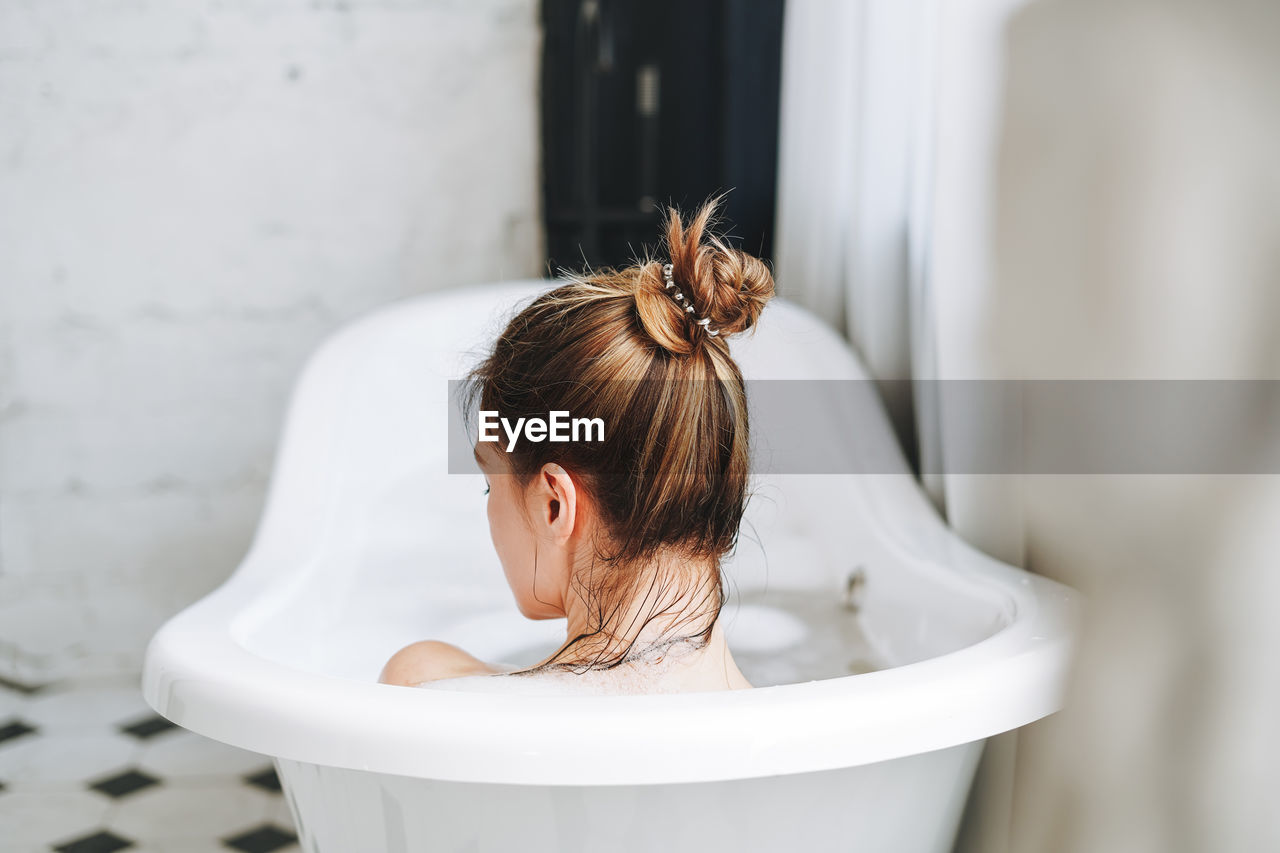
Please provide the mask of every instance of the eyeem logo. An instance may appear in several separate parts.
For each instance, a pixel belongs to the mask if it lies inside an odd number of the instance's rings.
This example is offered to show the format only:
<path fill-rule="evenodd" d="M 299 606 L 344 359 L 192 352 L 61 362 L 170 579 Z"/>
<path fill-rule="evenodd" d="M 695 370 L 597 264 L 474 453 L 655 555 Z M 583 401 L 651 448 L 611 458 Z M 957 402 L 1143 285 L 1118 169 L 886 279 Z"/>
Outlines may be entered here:
<path fill-rule="evenodd" d="M 546 440 L 556 442 L 604 440 L 604 423 L 602 418 L 570 418 L 568 411 L 556 410 L 550 411 L 548 419 L 536 417 L 515 419 L 514 425 L 509 419 L 500 416 L 497 411 L 481 410 L 479 414 L 478 440 L 482 442 L 499 442 L 502 438 L 497 432 L 499 426 L 508 439 L 507 452 L 512 451 L 522 432 L 527 441 L 538 442 Z M 579 439 L 580 429 L 585 437 Z"/>

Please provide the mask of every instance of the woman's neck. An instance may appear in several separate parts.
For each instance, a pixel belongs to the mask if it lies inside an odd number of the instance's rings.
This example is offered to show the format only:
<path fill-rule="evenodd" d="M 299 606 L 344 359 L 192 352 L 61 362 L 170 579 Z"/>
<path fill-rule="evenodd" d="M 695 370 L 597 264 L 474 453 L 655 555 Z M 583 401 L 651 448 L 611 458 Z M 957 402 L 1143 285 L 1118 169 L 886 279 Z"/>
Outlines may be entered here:
<path fill-rule="evenodd" d="M 580 637 L 561 657 L 540 662 L 589 667 L 594 662 L 610 663 L 621 659 L 620 665 L 645 678 L 659 679 L 678 689 L 733 689 L 750 687 L 732 659 L 718 617 L 720 606 L 719 565 L 714 563 L 695 564 L 671 560 L 651 565 L 639 573 L 638 592 L 625 602 L 589 602 L 574 587 L 566 611 L 566 644 Z M 613 615 L 600 625 L 602 612 Z"/>

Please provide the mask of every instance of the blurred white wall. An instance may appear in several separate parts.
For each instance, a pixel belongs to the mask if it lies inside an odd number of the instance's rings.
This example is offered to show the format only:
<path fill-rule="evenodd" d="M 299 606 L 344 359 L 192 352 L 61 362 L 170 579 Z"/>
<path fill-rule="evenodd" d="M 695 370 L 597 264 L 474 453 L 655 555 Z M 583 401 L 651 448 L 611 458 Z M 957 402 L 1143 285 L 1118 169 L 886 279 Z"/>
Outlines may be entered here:
<path fill-rule="evenodd" d="M 930 379 L 1280 379 L 1280 4 L 1255 0 L 789 0 L 784 58 L 778 243 L 780 285 L 850 334 L 876 376 L 897 376 L 905 352 L 912 377 Z M 996 475 L 947 472 L 930 485 L 952 526 L 973 545 L 1001 559 L 1066 582 L 1089 597 L 1075 677 L 1063 711 L 1039 723 L 991 740 L 957 850 L 985 853 L 1158 853 L 1280 850 L 1280 664 L 1280 570 L 1280 477 L 1273 475 Z M 970 437 L 991 435 L 1003 422 L 1000 411 L 937 415 L 915 399 L 923 459 L 937 467 Z M 1280 438 L 1280 412 L 1260 407 L 1237 453 L 1274 461 Z M 1108 426 L 1100 419 L 1076 437 L 1082 447 L 1108 447 Z M 927 160 L 904 181 L 895 145 Z M 931 455 L 929 434 L 952 427 L 958 438 Z M 919 111 L 908 123 L 895 99 L 911 97 Z M 906 67 L 902 57 L 934 66 L 928 75 Z M 1170 422 L 1196 425 L 1197 411 Z"/>
<path fill-rule="evenodd" d="M 1042 0 L 1023 9 L 1010 21 L 992 232 L 995 258 L 987 308 L 968 341 L 997 375 L 1037 378 L 1280 380 L 1280 96 L 1280 4 L 1247 0 Z M 1280 475 L 1076 475 L 1027 477 L 1023 489 L 1028 567 L 1079 588 L 1089 599 L 1075 676 L 1065 710 L 1019 733 L 1012 851 L 1022 853 L 1181 853 L 1280 850 L 1280 663 Z M 1260 409 L 1236 450 L 1273 460 L 1280 437 L 1280 411 Z M 1105 424 L 1079 437 L 1085 446 L 1107 443 Z"/>
<path fill-rule="evenodd" d="M 335 327 L 383 303 L 434 289 L 542 273 L 538 153 L 538 67 L 541 37 L 535 0 L 401 4 L 362 2 L 91 3 L 49 0 L 0 4 L 0 677 L 33 684 L 60 677 L 137 670 L 147 639 L 165 618 L 225 580 L 247 548 L 262 501 L 290 386 L 308 353 Z"/>

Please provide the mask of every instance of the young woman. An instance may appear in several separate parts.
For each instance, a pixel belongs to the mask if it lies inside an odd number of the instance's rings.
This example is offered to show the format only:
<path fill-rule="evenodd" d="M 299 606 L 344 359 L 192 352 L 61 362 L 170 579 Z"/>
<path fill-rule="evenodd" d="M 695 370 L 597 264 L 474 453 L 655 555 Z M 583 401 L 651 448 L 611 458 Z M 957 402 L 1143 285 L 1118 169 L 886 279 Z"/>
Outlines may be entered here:
<path fill-rule="evenodd" d="M 747 405 L 742 377 L 728 350 L 727 339 L 754 326 L 775 289 L 771 272 L 761 260 L 732 248 L 709 230 L 720 196 L 703 204 L 686 228 L 677 210 L 669 208 L 663 230 L 666 257 L 577 276 L 539 296 L 512 319 L 488 356 L 468 377 L 469 411 L 491 412 L 511 423 L 559 412 L 604 426 L 568 441 L 526 440 L 477 441 L 475 452 L 487 483 L 490 535 L 520 611 L 530 619 L 566 618 L 567 639 L 552 655 L 522 669 L 486 663 L 450 644 L 428 640 L 408 645 L 387 661 L 381 682 L 453 689 L 582 691 L 600 693 L 642 693 L 750 688 L 733 660 L 718 619 L 725 596 L 719 561 L 735 546 L 747 496 L 749 474 Z"/>

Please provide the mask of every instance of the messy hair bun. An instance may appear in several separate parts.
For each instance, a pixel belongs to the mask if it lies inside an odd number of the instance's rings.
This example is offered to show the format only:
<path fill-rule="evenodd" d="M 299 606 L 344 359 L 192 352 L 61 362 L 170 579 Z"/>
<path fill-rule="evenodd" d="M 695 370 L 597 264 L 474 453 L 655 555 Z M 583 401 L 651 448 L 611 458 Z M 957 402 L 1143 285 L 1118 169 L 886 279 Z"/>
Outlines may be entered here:
<path fill-rule="evenodd" d="M 714 212 L 721 196 L 704 204 L 686 228 L 677 209 L 668 207 L 664 241 L 665 255 L 672 267 L 672 278 L 684 299 L 677 301 L 665 283 L 662 259 L 648 259 L 636 268 L 635 297 L 638 315 L 645 332 L 657 343 L 673 354 L 686 355 L 692 353 L 702 341 L 712 337 L 725 337 L 752 329 L 775 289 L 773 277 L 764 261 L 727 245 L 721 237 L 708 230 L 714 223 Z M 700 317 L 708 320 L 707 325 L 696 322 Z"/>
<path fill-rule="evenodd" d="M 685 616 L 674 624 L 699 626 L 684 638 L 707 641 L 725 598 L 718 561 L 735 546 L 746 502 L 749 477 L 749 426 L 745 384 L 725 338 L 753 328 L 774 291 L 773 277 L 763 261 L 730 247 L 708 231 L 719 197 L 701 206 L 686 228 L 677 210 L 668 209 L 662 257 L 649 257 L 621 270 L 607 268 L 574 276 L 537 296 L 510 321 L 487 357 L 468 376 L 468 414 L 483 408 L 508 419 L 542 417 L 555 410 L 604 421 L 604 437 L 595 441 L 525 442 L 500 450 L 522 489 L 550 462 L 568 471 L 600 519 L 591 570 L 576 580 L 598 623 L 591 632 L 570 640 L 542 668 L 586 663 L 590 668 L 618 665 L 630 651 L 611 644 L 624 631 L 610 621 L 628 612 L 624 604 L 654 580 L 659 552 L 676 554 L 678 565 L 699 567 L 696 591 L 704 594 L 707 611 Z M 672 264 L 673 289 L 665 287 L 663 265 Z M 594 572 L 597 559 L 610 570 Z"/>

